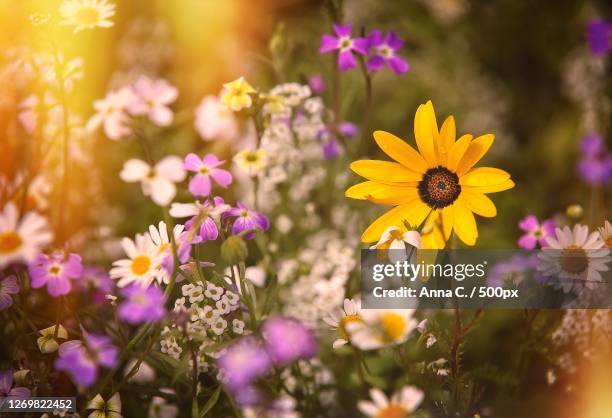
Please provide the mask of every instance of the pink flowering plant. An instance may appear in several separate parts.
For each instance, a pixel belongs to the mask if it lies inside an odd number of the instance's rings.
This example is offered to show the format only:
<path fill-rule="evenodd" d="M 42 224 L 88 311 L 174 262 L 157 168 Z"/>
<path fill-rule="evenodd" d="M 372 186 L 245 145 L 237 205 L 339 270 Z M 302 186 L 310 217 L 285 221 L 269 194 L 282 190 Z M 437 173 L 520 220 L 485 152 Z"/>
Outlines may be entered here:
<path fill-rule="evenodd" d="M 112 0 L 57 0 L 24 16 L 20 1 L 6 6 L 0 25 L 7 31 L 0 60 L 0 406 L 5 398 L 76 396 L 76 411 L 46 411 L 42 417 L 154 418 L 253 417 L 501 418 L 562 416 L 605 418 L 610 410 L 612 334 L 610 309 L 421 309 L 366 309 L 361 298 L 360 250 L 405 251 L 400 260 L 421 255 L 420 250 L 491 248 L 516 250 L 516 256 L 490 267 L 488 284 L 499 289 L 511 282 L 518 288 L 530 272 L 544 285 L 551 274 L 566 279 L 555 287 L 555 296 L 580 295 L 585 275 L 609 286 L 612 240 L 609 205 L 612 174 L 609 79 L 610 23 L 602 16 L 584 20 L 602 2 L 582 0 L 575 5 L 525 6 L 437 0 L 407 3 L 354 1 L 290 2 L 283 6 L 253 2 L 120 2 Z M 532 27 L 546 27 L 548 43 L 534 42 Z M 415 108 L 414 139 L 407 137 Z M 439 119 L 435 111 L 459 116 Z M 377 204 L 393 207 L 383 215 Z"/>

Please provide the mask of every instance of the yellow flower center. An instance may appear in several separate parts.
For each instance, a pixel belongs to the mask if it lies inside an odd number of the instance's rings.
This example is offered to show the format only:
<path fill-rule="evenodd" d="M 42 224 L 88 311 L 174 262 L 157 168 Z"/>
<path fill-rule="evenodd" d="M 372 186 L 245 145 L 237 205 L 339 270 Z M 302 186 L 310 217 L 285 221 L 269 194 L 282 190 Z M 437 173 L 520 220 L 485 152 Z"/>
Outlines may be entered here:
<path fill-rule="evenodd" d="M 393 342 L 399 339 L 403 336 L 406 326 L 404 319 L 402 316 L 396 313 L 387 313 L 382 316 L 381 320 L 381 324 L 383 332 L 383 340 L 386 342 Z"/>
<path fill-rule="evenodd" d="M 418 184 L 418 190 L 421 200 L 433 209 L 440 209 L 450 205 L 458 198 L 461 192 L 458 175 L 442 166 L 427 170 L 422 179 Z"/>
<path fill-rule="evenodd" d="M 49 274 L 56 276 L 61 272 L 61 268 L 59 265 L 53 264 L 48 270 Z"/>
<path fill-rule="evenodd" d="M 379 411 L 375 418 L 408 418 L 408 412 L 405 408 L 400 405 L 391 403 Z"/>
<path fill-rule="evenodd" d="M 257 153 L 255 152 L 246 152 L 244 156 L 245 161 L 249 163 L 254 163 L 258 162 L 259 159 Z"/>
<path fill-rule="evenodd" d="M 340 39 L 339 46 L 341 50 L 346 51 L 344 50 L 349 50 L 353 45 L 353 44 L 352 40 L 348 37 L 344 37 Z"/>
<path fill-rule="evenodd" d="M 349 339 L 348 333 L 346 329 L 347 324 L 350 323 L 357 322 L 363 322 L 358 314 L 349 314 L 351 315 L 346 315 L 340 320 L 339 325 L 337 331 L 341 338 L 347 340 Z"/>
<path fill-rule="evenodd" d="M 579 246 L 571 244 L 561 251 L 560 264 L 563 270 L 569 273 L 574 274 L 579 274 L 583 272 L 588 268 L 589 262 L 588 257 L 585 251 Z"/>
<path fill-rule="evenodd" d="M 204 174 L 204 175 L 210 173 L 210 169 L 206 166 L 201 166 L 199 169 L 199 173 Z"/>
<path fill-rule="evenodd" d="M 151 265 L 151 259 L 147 256 L 141 255 L 136 257 L 132 260 L 131 271 L 136 275 L 142 275 L 148 271 Z"/>
<path fill-rule="evenodd" d="M 85 7 L 78 10 L 75 14 L 75 21 L 82 25 L 94 25 L 99 22 L 100 14 L 98 10 L 92 7 Z"/>
<path fill-rule="evenodd" d="M 396 229 L 391 231 L 390 232 L 390 236 L 391 236 L 393 240 L 402 241 L 403 241 L 404 237 L 402 232 L 401 231 L 401 230 Z"/>
<path fill-rule="evenodd" d="M 14 231 L 8 231 L 0 233 L 0 254 L 7 254 L 13 252 L 21 246 L 23 242 L 19 234 Z"/>

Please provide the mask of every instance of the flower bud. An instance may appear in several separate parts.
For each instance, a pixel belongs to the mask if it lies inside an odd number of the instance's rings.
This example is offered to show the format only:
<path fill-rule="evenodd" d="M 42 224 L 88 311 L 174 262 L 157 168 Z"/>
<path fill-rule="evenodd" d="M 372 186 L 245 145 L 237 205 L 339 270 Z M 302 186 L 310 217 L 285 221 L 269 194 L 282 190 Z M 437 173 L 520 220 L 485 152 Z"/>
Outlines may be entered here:
<path fill-rule="evenodd" d="M 245 260 L 248 254 L 248 250 L 246 244 L 240 236 L 234 235 L 226 239 L 221 246 L 221 256 L 224 261 L 229 265 L 233 265 Z"/>

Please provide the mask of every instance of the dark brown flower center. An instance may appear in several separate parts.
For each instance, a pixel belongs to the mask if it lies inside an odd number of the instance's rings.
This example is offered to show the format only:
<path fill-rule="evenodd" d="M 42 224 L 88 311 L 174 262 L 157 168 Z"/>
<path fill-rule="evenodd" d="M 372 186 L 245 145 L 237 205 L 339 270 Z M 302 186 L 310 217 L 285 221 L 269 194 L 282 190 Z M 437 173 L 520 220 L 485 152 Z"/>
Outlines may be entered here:
<path fill-rule="evenodd" d="M 440 209 L 450 205 L 457 199 L 461 192 L 461 187 L 459 183 L 459 179 L 457 175 L 444 167 L 438 165 L 438 167 L 427 170 L 418 185 L 418 190 L 421 200 L 433 209 Z"/>
<path fill-rule="evenodd" d="M 588 268 L 589 262 L 588 256 L 584 250 L 584 249 L 572 245 L 564 249 L 561 254 L 560 261 L 561 268 L 565 271 L 572 274 L 581 274 Z"/>

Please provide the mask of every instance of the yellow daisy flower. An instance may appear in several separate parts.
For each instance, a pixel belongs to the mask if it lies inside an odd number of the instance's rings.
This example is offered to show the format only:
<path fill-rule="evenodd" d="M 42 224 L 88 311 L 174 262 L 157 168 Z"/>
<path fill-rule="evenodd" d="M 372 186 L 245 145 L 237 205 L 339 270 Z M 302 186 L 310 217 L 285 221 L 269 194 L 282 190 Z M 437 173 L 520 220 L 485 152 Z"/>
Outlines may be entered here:
<path fill-rule="evenodd" d="M 239 111 L 244 108 L 249 108 L 252 104 L 252 98 L 250 94 L 257 92 L 243 77 L 241 77 L 231 82 L 223 84 L 223 88 L 220 101 L 233 111 Z"/>
<path fill-rule="evenodd" d="M 250 176 L 255 176 L 265 168 L 267 160 L 266 152 L 262 149 L 252 150 L 246 149 L 241 151 L 234 156 L 233 160 L 239 168 Z"/>
<path fill-rule="evenodd" d="M 362 242 L 376 242 L 388 227 L 395 226 L 406 229 L 406 225 L 424 225 L 424 229 L 431 228 L 432 237 L 423 236 L 422 247 L 448 240 L 453 230 L 463 242 L 469 245 L 475 245 L 478 234 L 474 213 L 486 217 L 494 217 L 497 213 L 496 207 L 486 194 L 511 189 L 514 185 L 509 173 L 493 167 L 473 167 L 490 148 L 495 138 L 491 133 L 473 139 L 472 135 L 466 134 L 456 140 L 456 130 L 453 116 L 449 116 L 438 130 L 433 104 L 429 101 L 416 110 L 414 130 L 418 151 L 393 134 L 382 131 L 374 131 L 374 138 L 380 148 L 396 162 L 369 160 L 354 161 L 350 169 L 369 180 L 353 186 L 346 191 L 346 196 L 353 199 L 369 200 L 375 203 L 396 206 L 375 221 L 362 233 Z"/>
<path fill-rule="evenodd" d="M 75 33 L 85 29 L 91 29 L 98 27 L 107 28 L 113 26 L 113 22 L 109 19 L 115 14 L 115 5 L 104 0 L 64 0 L 60 7 L 59 11 L 62 18 L 62 24 L 76 27 L 74 29 Z"/>

